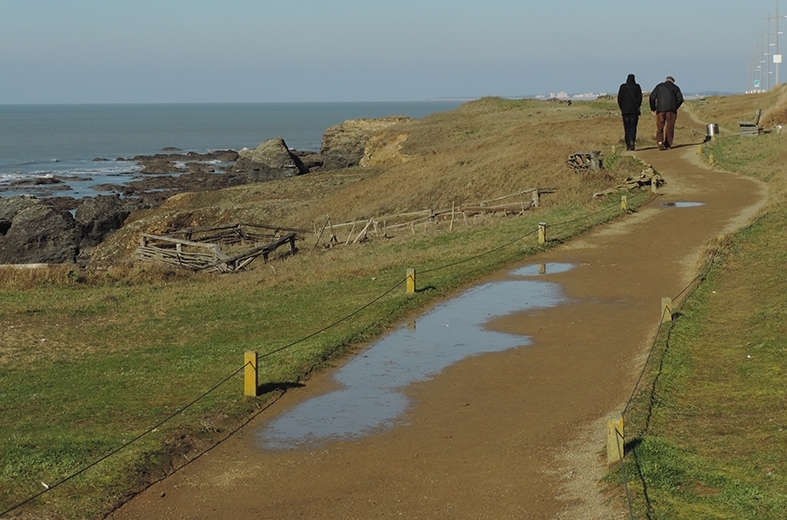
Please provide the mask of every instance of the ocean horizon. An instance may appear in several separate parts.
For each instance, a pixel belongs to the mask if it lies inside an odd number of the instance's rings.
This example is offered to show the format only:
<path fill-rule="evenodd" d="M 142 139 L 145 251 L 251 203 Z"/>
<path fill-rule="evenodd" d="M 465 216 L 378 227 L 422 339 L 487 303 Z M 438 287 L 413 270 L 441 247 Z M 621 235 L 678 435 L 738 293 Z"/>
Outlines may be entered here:
<path fill-rule="evenodd" d="M 18 195 L 86 197 L 109 193 L 95 191 L 93 187 L 102 184 L 125 184 L 138 176 L 140 168 L 130 159 L 139 155 L 152 155 L 171 150 L 202 153 L 218 150 L 252 148 L 269 139 L 282 137 L 290 149 L 319 152 L 322 136 L 326 129 L 350 119 L 407 116 L 419 119 L 434 113 L 451 110 L 468 100 L 451 99 L 414 102 L 328 102 L 250 103 L 116 104 L 72 104 L 0 105 L 0 197 Z M 63 179 L 62 184 L 31 187 L 28 183 L 54 178 Z"/>

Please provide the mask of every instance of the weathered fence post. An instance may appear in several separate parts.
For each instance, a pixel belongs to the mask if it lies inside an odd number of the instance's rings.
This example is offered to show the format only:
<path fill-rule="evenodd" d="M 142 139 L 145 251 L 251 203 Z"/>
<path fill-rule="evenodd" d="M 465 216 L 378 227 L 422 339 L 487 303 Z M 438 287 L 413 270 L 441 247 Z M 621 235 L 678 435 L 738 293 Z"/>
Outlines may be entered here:
<path fill-rule="evenodd" d="M 414 294 L 416 289 L 416 272 L 414 268 L 408 268 L 407 271 L 406 294 Z"/>
<path fill-rule="evenodd" d="M 539 223 L 538 228 L 538 243 L 541 244 L 545 244 L 546 240 L 546 223 L 541 222 L 543 223 Z"/>
<path fill-rule="evenodd" d="M 672 321 L 672 299 L 668 297 L 663 297 L 661 301 L 661 308 L 663 319 L 663 321 Z"/>
<path fill-rule="evenodd" d="M 608 421 L 607 458 L 608 465 L 618 462 L 622 462 L 624 453 L 624 420 L 622 417 L 616 421 Z"/>
<path fill-rule="evenodd" d="M 248 351 L 244 353 L 244 395 L 249 396 L 256 397 L 258 389 L 258 372 L 257 368 L 258 364 L 258 357 L 256 352 Z"/>

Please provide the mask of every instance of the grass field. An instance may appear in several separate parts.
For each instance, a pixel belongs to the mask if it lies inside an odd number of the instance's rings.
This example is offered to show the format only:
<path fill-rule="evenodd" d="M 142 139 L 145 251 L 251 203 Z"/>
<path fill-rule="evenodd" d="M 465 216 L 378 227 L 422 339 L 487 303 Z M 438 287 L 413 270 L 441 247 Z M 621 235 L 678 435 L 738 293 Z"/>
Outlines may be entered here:
<path fill-rule="evenodd" d="M 636 518 L 661 519 L 783 519 L 787 513 L 787 392 L 783 381 L 787 372 L 787 336 L 785 332 L 787 301 L 787 207 L 785 203 L 785 179 L 787 175 L 787 134 L 775 131 L 754 138 L 722 137 L 702 147 L 706 159 L 713 157 L 715 167 L 757 178 L 769 184 L 770 201 L 766 210 L 754 223 L 724 242 L 705 279 L 680 307 L 678 319 L 669 326 L 662 327 L 641 393 L 636 396 L 627 428 L 627 468 Z M 713 98 L 694 104 L 693 109 L 704 121 L 718 121 L 731 128 L 734 114 L 744 114 L 758 105 L 770 110 L 770 129 L 783 122 L 783 90 L 763 95 Z M 621 473 L 615 470 L 608 478 L 619 482 Z"/>
<path fill-rule="evenodd" d="M 591 195 L 641 171 L 641 164 L 607 151 L 620 142 L 620 121 L 613 101 L 567 104 L 547 102 L 483 99 L 395 130 L 410 135 L 404 147 L 406 162 L 314 175 L 216 192 L 177 195 L 160 209 L 133 214 L 122 229 L 94 251 L 95 264 L 81 271 L 70 265 L 35 271 L 0 269 L 0 455 L 0 512 L 13 508 L 8 517 L 63 518 L 98 518 L 136 491 L 222 439 L 249 420 L 273 396 L 382 333 L 395 322 L 487 274 L 620 215 L 618 196 L 598 199 Z M 542 207 L 519 216 L 489 216 L 426 229 L 329 249 L 314 248 L 309 235 L 299 242 L 300 254 L 231 275 L 197 274 L 172 268 L 135 265 L 129 260 L 140 231 L 161 232 L 180 227 L 241 222 L 259 222 L 311 229 L 329 218 L 337 222 L 392 212 L 436 208 L 497 197 L 536 187 L 557 187 L 557 193 L 544 197 Z M 593 148 L 605 150 L 607 169 L 579 176 L 564 164 L 568 154 Z M 242 397 L 243 353 L 250 349 L 260 354 L 260 397 Z M 413 297 L 403 294 L 406 268 L 417 268 L 419 291 Z M 550 224 L 549 244 L 537 245 L 537 224 L 542 221 Z M 629 194 L 629 207 L 636 208 L 650 193 Z"/>

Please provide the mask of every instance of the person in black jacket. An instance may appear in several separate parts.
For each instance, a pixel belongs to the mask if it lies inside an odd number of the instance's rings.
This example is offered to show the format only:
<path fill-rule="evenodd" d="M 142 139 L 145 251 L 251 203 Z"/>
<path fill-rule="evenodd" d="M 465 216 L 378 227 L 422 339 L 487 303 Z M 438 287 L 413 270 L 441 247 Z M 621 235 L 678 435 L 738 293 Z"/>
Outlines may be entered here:
<path fill-rule="evenodd" d="M 652 113 L 656 116 L 656 140 L 660 150 L 665 150 L 670 148 L 673 144 L 675 123 L 677 118 L 677 112 L 684 100 L 681 90 L 674 82 L 673 76 L 667 76 L 666 80 L 655 87 L 651 93 L 649 102 Z"/>
<path fill-rule="evenodd" d="M 622 115 L 625 139 L 627 150 L 635 150 L 635 145 L 637 133 L 638 120 L 641 112 L 642 92 L 640 85 L 636 83 L 634 74 L 629 74 L 625 83 L 621 84 L 619 90 L 617 100 Z"/>

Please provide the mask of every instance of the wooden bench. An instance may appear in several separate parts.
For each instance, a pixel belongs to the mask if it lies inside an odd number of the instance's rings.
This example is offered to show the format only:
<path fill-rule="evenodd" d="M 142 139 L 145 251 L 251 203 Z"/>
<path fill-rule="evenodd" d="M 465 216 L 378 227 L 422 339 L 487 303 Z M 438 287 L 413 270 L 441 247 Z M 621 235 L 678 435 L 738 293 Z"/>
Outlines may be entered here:
<path fill-rule="evenodd" d="M 762 111 L 759 107 L 755 113 L 755 118 L 751 121 L 738 121 L 740 128 L 740 136 L 755 136 L 760 133 L 759 122 L 761 115 Z"/>

